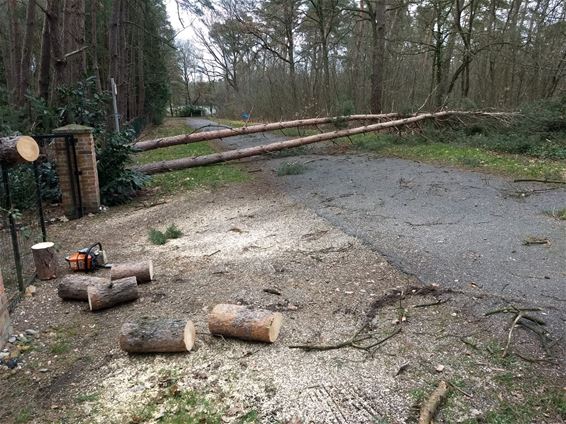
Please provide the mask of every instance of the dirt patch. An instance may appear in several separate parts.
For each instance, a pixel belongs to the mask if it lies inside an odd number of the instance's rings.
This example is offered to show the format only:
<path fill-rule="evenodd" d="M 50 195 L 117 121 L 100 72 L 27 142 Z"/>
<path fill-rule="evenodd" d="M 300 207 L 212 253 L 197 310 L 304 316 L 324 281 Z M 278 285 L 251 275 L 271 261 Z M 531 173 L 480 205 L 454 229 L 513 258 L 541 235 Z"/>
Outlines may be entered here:
<path fill-rule="evenodd" d="M 507 413 L 505 407 L 561 390 L 565 378 L 561 367 L 545 355 L 534 335 L 517 328 L 510 350 L 543 362 L 527 362 L 513 355 L 502 359 L 501 353 L 509 327 L 508 317 L 477 315 L 505 302 L 496 300 L 486 303 L 480 290 L 468 294 L 444 292 L 439 304 L 436 289 L 429 292 L 414 278 L 395 269 L 384 258 L 261 180 L 163 199 L 167 202 L 147 208 L 140 202 L 91 217 L 50 227 L 50 238 L 60 245 L 61 254 L 100 240 L 113 262 L 153 258 L 157 280 L 141 286 L 139 301 L 92 314 L 85 303 L 63 302 L 56 295 L 57 281 L 39 283 L 37 295 L 22 302 L 12 315 L 17 334 L 31 328 L 40 332 L 29 341 L 29 349 L 20 356 L 18 369 L 0 371 L 1 422 L 97 422 L 101 423 L 166 422 L 189 416 L 196 422 L 284 422 L 296 418 L 302 422 L 329 423 L 411 422 L 422 399 L 435 388 L 438 379 L 447 379 L 463 391 L 454 390 L 438 416 L 438 423 L 489 418 L 489 413 Z M 194 352 L 184 355 L 127 355 L 119 349 L 117 336 L 123 320 L 143 316 L 190 317 L 196 323 L 198 339 Z M 240 303 L 284 312 L 284 321 L 280 338 L 274 345 L 266 345 L 212 337 L 207 332 L 206 314 L 215 303 Z M 307 343 L 328 344 L 349 339 L 367 320 L 372 317 L 371 331 L 377 339 L 399 332 L 371 352 L 350 347 L 323 352 L 308 352 L 288 346 Z M 174 223 L 184 235 L 161 246 L 151 245 L 146 236 L 150 228 L 164 228 Z M 541 401 L 531 406 L 525 414 L 541 413 L 536 422 L 561 423 L 560 410 Z M 417 289 L 418 296 L 405 296 L 399 306 L 399 287 L 403 293 Z M 560 344 L 551 352 L 556 358 L 564 353 Z M 389 295 L 388 301 L 376 300 Z"/>

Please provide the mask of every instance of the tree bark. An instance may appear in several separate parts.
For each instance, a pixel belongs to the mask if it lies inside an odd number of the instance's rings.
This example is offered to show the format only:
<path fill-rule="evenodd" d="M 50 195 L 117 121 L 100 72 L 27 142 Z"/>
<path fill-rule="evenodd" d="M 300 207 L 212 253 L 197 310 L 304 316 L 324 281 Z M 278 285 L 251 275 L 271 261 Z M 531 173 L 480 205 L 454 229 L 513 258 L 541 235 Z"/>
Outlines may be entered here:
<path fill-rule="evenodd" d="M 88 301 L 88 295 L 87 288 L 92 285 L 101 285 L 108 284 L 108 279 L 85 274 L 74 273 L 65 276 L 60 282 L 58 286 L 58 296 L 63 299 L 70 300 Z"/>
<path fill-rule="evenodd" d="M 140 141 L 134 144 L 133 148 L 144 151 L 159 148 L 223 138 L 240 135 L 244 135 L 306 126 L 313 126 L 334 123 L 341 123 L 347 121 L 358 121 L 362 120 L 377 121 L 384 119 L 390 119 L 399 117 L 398 113 L 388 113 L 390 114 L 366 115 L 354 115 L 337 117 L 304 119 L 274 123 L 253 125 L 248 127 L 235 128 L 182 135 L 177 136 L 165 137 L 157 139 Z"/>
<path fill-rule="evenodd" d="M 135 277 L 129 277 L 99 285 L 91 285 L 87 287 L 88 301 L 91 312 L 112 307 L 122 303 L 124 303 L 136 300 L 139 296 L 138 287 Z"/>
<path fill-rule="evenodd" d="M 35 161 L 39 156 L 39 147 L 34 139 L 28 136 L 21 136 L 17 137 L 12 137 L 0 138 L 0 163 L 6 166 L 10 166 L 21 163 Z"/>
<path fill-rule="evenodd" d="M 57 256 L 55 250 L 54 243 L 50 242 L 37 243 L 31 247 L 33 257 L 37 276 L 41 280 L 48 280 L 56 278 L 57 270 Z"/>
<path fill-rule="evenodd" d="M 208 323 L 209 331 L 213 334 L 237 338 L 245 340 L 273 343 L 278 338 L 282 320 L 282 314 L 266 310 L 254 309 L 244 306 L 225 304 L 220 304 L 215 306 L 208 316 Z"/>
<path fill-rule="evenodd" d="M 116 264 L 111 267 L 111 280 L 119 280 L 128 277 L 135 277 L 138 284 L 147 283 L 153 281 L 153 265 L 151 260 L 148 261 L 133 263 Z"/>
<path fill-rule="evenodd" d="M 120 337 L 120 347 L 125 351 L 131 353 L 155 353 L 178 352 L 185 352 L 189 351 L 193 348 L 196 335 L 194 324 L 190 320 L 180 319 L 152 318 L 142 318 L 135 321 L 130 321 L 126 322 L 122 325 Z"/>
<path fill-rule="evenodd" d="M 41 47 L 40 65 L 38 81 L 39 91 L 39 96 L 47 102 L 49 98 L 49 92 L 51 76 L 51 50 L 50 19 L 50 12 L 54 1 L 50 0 L 48 1 L 43 23 Z"/>

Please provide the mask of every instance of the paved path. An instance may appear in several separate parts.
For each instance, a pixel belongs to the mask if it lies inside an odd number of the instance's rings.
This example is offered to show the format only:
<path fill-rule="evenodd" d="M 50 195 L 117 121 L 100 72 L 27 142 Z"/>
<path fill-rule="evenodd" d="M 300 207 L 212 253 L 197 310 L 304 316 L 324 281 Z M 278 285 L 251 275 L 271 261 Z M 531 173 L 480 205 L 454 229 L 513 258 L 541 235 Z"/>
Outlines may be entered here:
<path fill-rule="evenodd" d="M 305 163 L 306 171 L 299 175 L 276 177 L 275 182 L 286 192 L 347 233 L 355 236 L 385 256 L 404 271 L 415 275 L 424 282 L 463 288 L 479 287 L 488 292 L 522 300 L 527 304 L 553 308 L 551 321 L 554 330 L 566 335 L 566 222 L 549 217 L 545 212 L 566 207 L 566 188 L 537 183 L 514 183 L 509 179 L 482 173 L 430 165 L 412 161 L 356 154 L 352 155 L 305 155 L 260 161 L 256 167 L 274 171 L 284 162 Z M 245 147 L 282 138 L 271 134 L 229 138 L 223 142 L 228 147 Z M 550 245 L 522 245 L 525 239 L 532 236 L 548 238 Z M 192 120 L 188 123 L 195 128 L 211 122 L 204 120 Z"/>

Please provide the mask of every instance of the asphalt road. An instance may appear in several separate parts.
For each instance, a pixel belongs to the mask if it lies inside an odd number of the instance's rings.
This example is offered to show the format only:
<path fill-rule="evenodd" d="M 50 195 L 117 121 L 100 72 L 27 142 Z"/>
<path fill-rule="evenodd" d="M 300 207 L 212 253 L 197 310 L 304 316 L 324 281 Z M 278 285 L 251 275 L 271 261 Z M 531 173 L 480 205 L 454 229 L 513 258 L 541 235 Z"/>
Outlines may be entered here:
<path fill-rule="evenodd" d="M 304 204 L 345 232 L 358 238 L 407 273 L 415 275 L 423 282 L 466 289 L 477 288 L 531 306 L 539 306 L 549 311 L 549 320 L 553 330 L 566 336 L 566 222 L 550 217 L 546 212 L 566 207 L 566 187 L 537 183 L 513 183 L 511 179 L 487 174 L 425 164 L 417 162 L 362 154 L 332 155 L 318 154 L 260 160 L 253 166 L 272 173 L 284 162 L 304 163 L 306 170 L 303 174 L 274 177 L 275 183 L 293 198 Z M 222 140 L 226 148 L 250 146 L 283 138 L 272 134 L 260 134 Z M 550 243 L 539 245 L 523 245 L 529 237 L 546 238 Z M 198 127 L 212 123 L 204 120 L 190 119 L 189 126 Z"/>

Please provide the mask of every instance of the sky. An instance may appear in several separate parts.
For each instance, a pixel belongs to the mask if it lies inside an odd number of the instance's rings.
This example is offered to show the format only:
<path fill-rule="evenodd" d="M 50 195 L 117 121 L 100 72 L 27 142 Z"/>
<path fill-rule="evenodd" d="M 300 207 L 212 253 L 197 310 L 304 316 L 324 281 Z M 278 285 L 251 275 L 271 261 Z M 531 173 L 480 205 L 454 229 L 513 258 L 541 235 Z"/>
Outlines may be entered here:
<path fill-rule="evenodd" d="M 184 24 L 179 21 L 179 14 L 177 9 L 177 5 L 175 0 L 166 0 L 166 7 L 170 23 L 175 31 L 178 35 L 176 39 L 178 41 L 189 40 L 194 40 L 195 36 L 191 23 L 196 23 L 195 16 L 183 10 L 180 11 L 181 18 Z M 183 30 L 183 24 L 186 26 Z"/>

